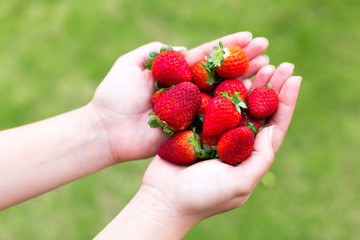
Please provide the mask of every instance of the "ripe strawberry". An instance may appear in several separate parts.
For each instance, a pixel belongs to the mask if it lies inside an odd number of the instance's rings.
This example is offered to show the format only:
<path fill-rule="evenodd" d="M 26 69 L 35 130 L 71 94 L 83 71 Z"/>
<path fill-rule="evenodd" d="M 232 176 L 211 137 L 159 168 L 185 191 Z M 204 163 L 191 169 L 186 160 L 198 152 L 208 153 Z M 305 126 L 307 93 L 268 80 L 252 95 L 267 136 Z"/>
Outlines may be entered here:
<path fill-rule="evenodd" d="M 236 165 L 244 160 L 250 156 L 254 146 L 254 134 L 249 128 L 245 127 L 240 127 L 229 131 L 224 134 L 221 138 L 218 143 L 217 151 L 220 158 L 222 160 L 226 163 L 233 165 Z"/>
<path fill-rule="evenodd" d="M 231 98 L 232 100 L 224 96 L 218 96 L 214 97 L 208 105 L 205 112 L 203 124 L 203 130 L 205 135 L 212 136 L 217 136 L 236 127 L 239 123 L 241 119 L 241 111 L 239 106 L 235 106 L 234 102 L 239 100 Z"/>
<path fill-rule="evenodd" d="M 156 102 L 160 97 L 161 95 L 173 87 L 172 85 L 171 87 L 165 88 L 161 88 L 159 89 L 153 94 L 152 99 L 152 107 L 154 108 Z"/>
<path fill-rule="evenodd" d="M 154 109 L 154 113 L 150 113 L 149 115 L 157 115 L 149 120 L 148 124 L 153 128 L 162 127 L 165 134 L 170 136 L 176 131 L 184 130 L 192 123 L 195 118 L 199 108 L 201 104 L 201 93 L 198 87 L 190 82 L 184 82 L 175 86 L 169 90 L 162 94 L 162 95 L 155 104 Z"/>
<path fill-rule="evenodd" d="M 246 112 L 242 112 L 242 116 L 240 121 L 238 127 L 245 127 L 247 123 L 253 123 L 254 127 L 256 127 L 256 130 L 259 131 L 259 130 L 263 125 L 259 120 L 255 119 L 247 113 Z"/>
<path fill-rule="evenodd" d="M 239 98 L 245 101 L 246 101 L 248 95 L 247 90 L 243 83 L 241 81 L 234 79 L 229 79 L 231 80 L 226 80 L 222 82 L 215 88 L 214 95 L 218 95 L 220 96 L 222 92 L 227 92 L 229 93 L 229 97 L 232 97 L 233 96 L 235 92 L 239 92 Z"/>
<path fill-rule="evenodd" d="M 227 79 L 231 79 L 239 77 L 245 74 L 249 67 L 249 61 L 246 55 L 243 51 L 241 47 L 237 46 L 228 46 L 224 48 L 222 42 L 219 43 L 220 48 L 216 46 L 213 48 L 213 52 L 210 54 L 210 58 L 208 57 L 204 58 L 210 63 L 208 65 L 211 67 L 215 67 L 215 71 L 220 78 Z"/>
<path fill-rule="evenodd" d="M 213 149 L 217 149 L 216 148 L 218 144 L 218 140 L 219 141 L 222 135 L 214 136 L 209 136 L 203 133 L 205 132 L 201 131 L 199 135 L 201 140 L 201 144 L 203 145 L 207 145 L 213 148 Z"/>
<path fill-rule="evenodd" d="M 247 102 L 249 111 L 252 117 L 256 119 L 264 119 L 269 117 L 274 114 L 277 109 L 279 102 L 278 96 L 277 95 L 275 91 L 271 88 L 271 84 L 266 85 L 268 86 L 263 86 L 255 88 L 249 95 L 248 98 Z"/>
<path fill-rule="evenodd" d="M 195 132 L 188 130 L 184 130 L 176 133 L 168 139 L 159 147 L 158 151 L 158 155 L 162 158 L 170 162 L 181 165 L 188 165 L 194 163 L 199 159 L 206 159 L 210 157 L 205 151 L 202 147 L 199 136 Z M 208 152 L 212 154 L 212 151 Z"/>
<path fill-rule="evenodd" d="M 213 98 L 209 95 L 205 93 L 201 92 L 202 102 L 197 114 L 201 117 L 203 117 L 205 115 L 205 111 L 208 104 L 212 99 Z"/>
<path fill-rule="evenodd" d="M 206 92 L 213 90 L 215 87 L 215 79 L 214 81 L 215 76 L 204 67 L 203 64 L 207 64 L 207 60 L 200 60 L 194 64 L 190 67 L 192 75 L 192 83 L 193 83 L 198 86 L 201 91 Z"/>
<path fill-rule="evenodd" d="M 190 67 L 186 61 L 184 56 L 181 52 L 175 51 L 169 46 L 167 47 L 161 47 L 160 52 L 161 53 L 153 52 L 150 53 L 150 58 L 147 59 L 149 63 L 145 65 L 146 68 L 152 71 L 152 74 L 155 80 L 163 87 L 169 87 L 178 84 L 182 82 L 190 82 L 192 79 Z"/>
<path fill-rule="evenodd" d="M 158 151 L 158 155 L 162 158 L 170 162 L 177 164 L 186 165 L 194 163 L 198 160 L 198 158 L 194 149 L 194 145 L 189 142 L 189 138 L 194 138 L 194 133 L 189 130 L 185 130 L 176 133 L 168 139 L 159 147 Z"/>

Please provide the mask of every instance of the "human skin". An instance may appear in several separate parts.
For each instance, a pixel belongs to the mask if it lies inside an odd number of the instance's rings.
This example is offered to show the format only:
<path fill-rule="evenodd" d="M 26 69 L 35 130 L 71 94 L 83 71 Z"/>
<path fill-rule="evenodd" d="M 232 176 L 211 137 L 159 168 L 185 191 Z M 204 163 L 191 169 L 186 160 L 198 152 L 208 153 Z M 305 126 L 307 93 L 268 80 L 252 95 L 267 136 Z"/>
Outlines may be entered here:
<path fill-rule="evenodd" d="M 301 77 L 292 76 L 294 65 L 287 63 L 283 63 L 276 69 L 269 65 L 261 68 L 252 81 L 246 79 L 244 82 L 249 91 L 260 85 L 265 85 L 270 82 L 279 96 L 279 106 L 276 112 L 268 121 L 269 126 L 260 131 L 255 140 L 254 149 L 249 158 L 236 167 L 224 163 L 216 159 L 199 162 L 190 166 L 179 166 L 168 162 L 156 156 L 146 171 L 142 185 L 136 195 L 130 202 L 95 239 L 182 239 L 193 226 L 204 219 L 217 214 L 237 208 L 246 202 L 257 184 L 273 163 L 275 154 L 280 147 L 285 136 L 291 120 L 300 87 Z"/>
<path fill-rule="evenodd" d="M 118 163 L 135 160 L 148 158 L 155 155 L 158 147 L 166 138 L 159 129 L 148 128 L 148 114 L 151 110 L 151 99 L 154 89 L 154 80 L 150 72 L 143 67 L 150 51 L 158 51 L 163 44 L 158 41 L 145 45 L 118 58 L 114 65 L 97 89 L 91 101 L 85 106 L 51 118 L 0 132 L 0 210 L 14 205 L 49 191 L 77 179 Z M 242 47 L 250 60 L 250 68 L 245 78 L 250 77 L 262 67 L 267 64 L 269 60 L 266 56 L 260 55 L 268 47 L 268 41 L 264 38 L 252 38 L 249 32 L 239 32 L 213 41 L 187 51 L 182 48 L 187 61 L 190 65 L 207 55 L 218 42 L 222 41 L 224 45 L 238 45 Z"/>

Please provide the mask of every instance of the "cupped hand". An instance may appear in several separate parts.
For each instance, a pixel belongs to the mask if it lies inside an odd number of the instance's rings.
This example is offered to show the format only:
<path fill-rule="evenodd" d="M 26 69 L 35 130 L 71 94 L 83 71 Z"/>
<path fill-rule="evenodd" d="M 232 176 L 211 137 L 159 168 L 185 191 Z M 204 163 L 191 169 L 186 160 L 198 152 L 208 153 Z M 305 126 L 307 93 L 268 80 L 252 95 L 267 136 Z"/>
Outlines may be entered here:
<path fill-rule="evenodd" d="M 99 121 L 103 126 L 106 129 L 109 147 L 111 151 L 113 163 L 147 158 L 155 155 L 159 146 L 166 138 L 160 129 L 153 129 L 149 127 L 147 123 L 149 119 L 148 113 L 152 111 L 151 100 L 154 90 L 154 80 L 150 71 L 144 67 L 151 51 L 159 51 L 164 44 L 157 42 L 153 42 L 139 48 L 120 57 L 115 63 L 111 70 L 97 89 L 93 98 L 89 105 Z M 232 34 L 197 47 L 188 51 L 183 50 L 186 59 L 190 65 L 206 56 L 211 52 L 213 47 L 222 41 L 224 45 L 237 45 L 242 47 L 250 60 L 250 66 L 246 77 L 250 77 L 262 67 L 268 63 L 268 57 L 259 55 L 268 47 L 268 41 L 263 38 L 258 38 L 252 39 L 251 34 L 247 32 L 239 32 L 241 33 Z"/>
<path fill-rule="evenodd" d="M 249 91 L 258 86 L 265 85 L 270 82 L 279 96 L 279 106 L 275 114 L 269 119 L 268 123 L 271 127 L 263 128 L 256 137 L 255 142 L 254 149 L 250 157 L 235 167 L 224 163 L 219 160 L 208 160 L 200 162 L 190 166 L 179 166 L 168 162 L 156 156 L 149 166 L 145 174 L 141 190 L 147 194 L 152 195 L 156 195 L 156 199 L 161 202 L 178 215 L 193 218 L 197 222 L 207 217 L 239 207 L 248 199 L 253 189 L 270 167 L 274 159 L 274 155 L 281 145 L 286 133 L 292 117 L 300 86 L 301 77 L 292 76 L 294 65 L 287 63 L 283 63 L 275 70 L 274 66 L 267 65 L 260 69 L 252 81 L 247 79 L 243 80 Z"/>

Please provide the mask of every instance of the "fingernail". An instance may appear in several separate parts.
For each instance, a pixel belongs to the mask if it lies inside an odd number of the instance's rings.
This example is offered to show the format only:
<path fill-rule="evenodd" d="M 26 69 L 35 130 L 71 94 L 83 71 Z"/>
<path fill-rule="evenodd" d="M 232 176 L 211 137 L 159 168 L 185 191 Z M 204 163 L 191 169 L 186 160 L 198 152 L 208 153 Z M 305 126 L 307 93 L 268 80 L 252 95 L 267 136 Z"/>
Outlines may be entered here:
<path fill-rule="evenodd" d="M 274 71 L 276 70 L 276 67 L 275 66 L 270 64 L 271 65 L 267 65 Z"/>
<path fill-rule="evenodd" d="M 268 137 L 269 141 L 271 141 L 272 143 L 274 134 L 275 125 L 271 125 L 273 126 L 268 127 Z"/>
<path fill-rule="evenodd" d="M 286 66 L 287 65 L 294 69 L 295 68 L 294 64 L 293 64 L 289 62 L 285 62 L 281 63 L 278 67 L 279 69 L 280 66 L 284 66 L 285 65 Z"/>
<path fill-rule="evenodd" d="M 173 46 L 173 48 L 175 51 L 179 51 L 183 54 L 185 54 L 187 52 L 187 48 L 183 46 Z"/>
<path fill-rule="evenodd" d="M 301 82 L 302 81 L 302 77 L 300 76 L 295 76 L 293 77 L 297 79 L 297 81 Z"/>
<path fill-rule="evenodd" d="M 243 32 L 247 34 L 248 34 L 251 40 L 253 37 L 253 36 L 251 32 L 247 31 Z"/>
<path fill-rule="evenodd" d="M 268 55 L 262 55 L 267 59 L 267 63 L 271 62 L 270 61 L 270 59 Z"/>

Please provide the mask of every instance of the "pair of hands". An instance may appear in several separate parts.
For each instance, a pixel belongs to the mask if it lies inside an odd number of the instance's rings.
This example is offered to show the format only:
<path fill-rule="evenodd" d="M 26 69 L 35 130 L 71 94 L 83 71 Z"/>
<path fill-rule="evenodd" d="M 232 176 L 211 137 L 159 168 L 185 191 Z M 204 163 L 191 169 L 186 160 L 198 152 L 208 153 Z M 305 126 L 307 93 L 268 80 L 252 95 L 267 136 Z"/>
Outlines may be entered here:
<path fill-rule="evenodd" d="M 255 87 L 272 83 L 273 89 L 278 93 L 280 103 L 277 111 L 267 123 L 272 126 L 264 129 L 257 135 L 253 152 L 250 157 L 237 167 L 231 166 L 223 163 L 219 160 L 207 160 L 187 167 L 174 165 L 165 161 L 157 156 L 153 159 L 145 174 L 140 192 L 145 195 L 155 198 L 173 213 L 191 218 L 196 222 L 213 215 L 239 207 L 248 199 L 253 189 L 272 164 L 276 152 L 282 143 L 291 120 L 300 86 L 301 77 L 292 76 L 294 67 L 291 63 L 281 63 L 277 69 L 269 64 L 268 56 L 261 55 L 266 49 L 269 42 L 264 38 L 253 38 L 249 32 L 242 32 L 229 35 L 189 50 L 182 48 L 185 58 L 190 65 L 208 55 L 211 50 L 220 40 L 225 45 L 237 45 L 242 47 L 250 61 L 250 66 L 246 75 L 240 78 L 250 92 Z M 154 89 L 154 80 L 150 71 L 145 69 L 146 60 L 150 51 L 158 51 L 164 44 L 157 42 L 153 42 L 124 55 L 118 59 L 104 80 L 98 88 L 90 105 L 107 131 L 108 142 L 111 153 L 112 164 L 127 161 L 147 158 L 155 155 L 158 148 L 166 139 L 161 129 L 152 129 L 147 125 L 148 113 L 152 111 L 151 100 Z M 254 75 L 253 81 L 248 79 Z"/>

